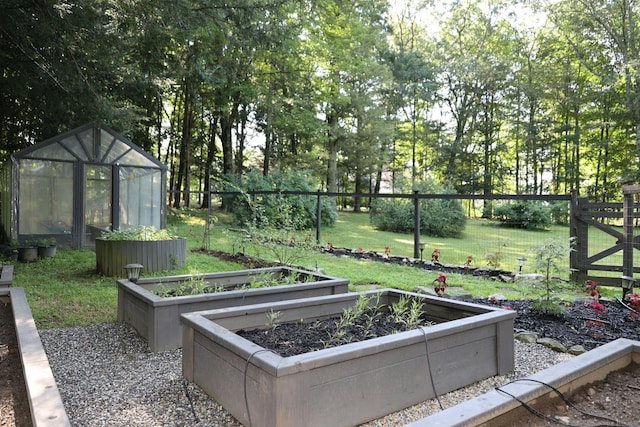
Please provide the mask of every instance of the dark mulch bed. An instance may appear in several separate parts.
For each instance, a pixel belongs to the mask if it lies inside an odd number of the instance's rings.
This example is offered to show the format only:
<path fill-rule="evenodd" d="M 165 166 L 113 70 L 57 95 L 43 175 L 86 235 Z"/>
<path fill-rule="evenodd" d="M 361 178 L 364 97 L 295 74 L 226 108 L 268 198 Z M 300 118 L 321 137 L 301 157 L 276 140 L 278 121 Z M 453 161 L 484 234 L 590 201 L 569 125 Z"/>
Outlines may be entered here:
<path fill-rule="evenodd" d="M 518 313 L 514 323 L 515 329 L 529 331 L 537 333 L 539 337 L 553 338 L 568 346 L 578 344 L 589 350 L 619 338 L 626 338 L 636 340 L 640 338 L 640 321 L 635 313 L 626 308 L 617 301 L 600 301 L 606 309 L 599 313 L 590 306 L 591 300 L 585 299 L 566 304 L 566 313 L 562 316 L 555 316 L 541 313 L 532 309 L 530 300 L 517 300 L 500 302 L 499 305 L 514 310 Z M 491 305 L 493 303 L 487 299 L 475 299 L 474 302 Z"/>

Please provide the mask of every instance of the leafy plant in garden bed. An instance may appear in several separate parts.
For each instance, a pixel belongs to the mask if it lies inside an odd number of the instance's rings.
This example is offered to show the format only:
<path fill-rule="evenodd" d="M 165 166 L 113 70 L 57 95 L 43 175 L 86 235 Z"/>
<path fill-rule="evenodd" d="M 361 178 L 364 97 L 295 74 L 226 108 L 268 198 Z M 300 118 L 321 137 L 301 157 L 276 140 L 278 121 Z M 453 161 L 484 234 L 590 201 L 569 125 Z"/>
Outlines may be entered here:
<path fill-rule="evenodd" d="M 379 294 L 363 294 L 353 305 L 344 309 L 342 315 L 316 321 L 309 324 L 305 323 L 303 318 L 300 322 L 276 323 L 278 313 L 271 311 L 267 313 L 268 322 L 266 329 L 256 329 L 249 331 L 237 331 L 239 335 L 257 344 L 270 349 L 285 357 L 337 346 L 415 329 L 419 326 L 431 326 L 434 322 L 425 319 L 424 304 L 419 298 L 404 295 L 397 301 L 388 306 L 380 305 L 376 302 L 380 298 Z"/>
<path fill-rule="evenodd" d="M 180 314 L 211 309 L 223 308 L 314 296 L 344 293 L 348 291 L 348 280 L 329 276 L 315 272 L 280 266 L 258 269 L 240 270 L 192 275 L 171 276 L 139 279 L 136 283 L 126 280 L 118 280 L 118 319 L 130 324 L 147 340 L 152 351 L 161 351 L 180 347 L 181 339 Z"/>
<path fill-rule="evenodd" d="M 287 270 L 283 270 L 278 274 L 274 274 L 270 271 L 261 273 L 252 278 L 249 283 L 242 283 L 229 286 L 222 283 L 208 282 L 205 275 L 194 275 L 187 278 L 174 287 L 165 287 L 161 281 L 153 291 L 158 297 L 166 298 L 207 293 L 226 292 L 236 290 L 244 290 L 314 282 L 316 279 L 313 275 L 305 274 L 295 271 Z"/>
<path fill-rule="evenodd" d="M 115 230 L 106 231 L 101 234 L 101 239 L 112 241 L 123 241 L 127 240 L 146 241 L 173 240 L 179 237 L 166 229 L 158 229 L 152 226 L 137 226 Z"/>
<path fill-rule="evenodd" d="M 99 273 L 108 276 L 116 276 L 122 274 L 127 264 L 141 264 L 146 272 L 152 272 L 176 269 L 183 266 L 186 262 L 186 239 L 177 236 L 165 229 L 157 229 L 151 226 L 138 226 L 105 232 L 102 237 L 96 239 L 95 243 L 96 263 L 96 268 Z"/>

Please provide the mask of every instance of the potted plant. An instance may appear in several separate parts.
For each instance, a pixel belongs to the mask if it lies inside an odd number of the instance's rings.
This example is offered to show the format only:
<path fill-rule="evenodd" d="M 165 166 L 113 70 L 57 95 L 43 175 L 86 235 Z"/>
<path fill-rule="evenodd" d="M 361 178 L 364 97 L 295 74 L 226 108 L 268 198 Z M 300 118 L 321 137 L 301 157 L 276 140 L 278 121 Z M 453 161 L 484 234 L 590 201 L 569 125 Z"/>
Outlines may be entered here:
<path fill-rule="evenodd" d="M 32 240 L 25 240 L 24 242 L 19 244 L 18 249 L 18 260 L 22 262 L 31 262 L 37 260 L 38 256 L 38 248 L 36 242 Z"/>
<path fill-rule="evenodd" d="M 57 243 L 55 238 L 45 238 L 39 240 L 37 245 L 38 255 L 39 258 L 46 258 L 55 256 L 57 248 Z"/>

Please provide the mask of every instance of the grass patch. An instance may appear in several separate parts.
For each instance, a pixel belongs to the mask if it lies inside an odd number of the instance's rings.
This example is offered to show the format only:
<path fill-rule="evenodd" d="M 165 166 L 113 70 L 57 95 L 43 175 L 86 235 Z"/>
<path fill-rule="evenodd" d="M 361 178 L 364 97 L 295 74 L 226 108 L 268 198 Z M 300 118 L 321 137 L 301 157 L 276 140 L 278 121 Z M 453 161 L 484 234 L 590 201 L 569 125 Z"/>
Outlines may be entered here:
<path fill-rule="evenodd" d="M 57 256 L 28 264 L 17 263 L 14 268 L 14 286 L 24 288 L 38 329 L 62 328 L 115 321 L 117 311 L 117 278 L 97 275 L 95 265 L 95 252 L 91 250 L 58 250 Z M 528 251 L 539 243 L 552 239 L 568 241 L 568 227 L 554 227 L 549 231 L 526 231 L 499 227 L 492 221 L 469 220 L 462 238 L 450 239 L 422 237 L 426 243 L 425 258 L 430 258 L 431 251 L 436 247 L 441 250 L 441 262 L 462 265 L 469 254 L 474 256 L 474 266 L 486 266 L 482 255 L 489 251 L 501 251 L 503 255 L 503 270 L 518 271 L 517 256 L 529 256 Z M 430 287 L 438 273 L 410 267 L 345 258 L 310 250 L 304 250 L 299 252 L 298 265 L 309 268 L 317 265 L 325 270 L 326 274 L 349 279 L 352 289 L 374 285 L 410 290 L 418 286 Z M 321 244 L 331 241 L 336 246 L 384 252 L 384 246 L 390 246 L 392 255 L 413 256 L 413 235 L 377 231 L 370 226 L 368 215 L 342 212 L 335 227 L 323 227 L 321 231 Z M 544 289 L 528 284 L 510 284 L 477 278 L 464 274 L 448 274 L 447 285 L 477 296 L 488 296 L 499 292 L 509 298 L 536 298 L 542 295 Z M 245 251 L 247 255 L 268 255 L 265 251 L 245 240 L 246 235 L 229 226 L 229 217 L 216 211 L 218 222 L 212 227 L 208 242 L 209 248 L 227 252 Z M 189 250 L 204 246 L 205 212 L 197 210 L 178 210 L 168 218 L 168 225 L 174 234 L 186 238 Z M 153 276 L 191 274 L 242 269 L 247 267 L 188 250 L 186 266 L 179 269 L 163 272 L 154 272 Z M 585 295 L 583 285 L 567 284 L 559 287 L 556 297 L 569 299 Z M 620 296 L 620 289 L 601 287 L 604 296 Z M 315 230 L 296 234 L 297 240 L 309 235 L 315 240 Z M 608 244 L 605 238 L 602 244 L 594 242 L 595 250 Z M 596 239 L 599 231 L 595 230 L 589 237 Z M 524 272 L 531 272 L 530 265 L 525 267 Z"/>

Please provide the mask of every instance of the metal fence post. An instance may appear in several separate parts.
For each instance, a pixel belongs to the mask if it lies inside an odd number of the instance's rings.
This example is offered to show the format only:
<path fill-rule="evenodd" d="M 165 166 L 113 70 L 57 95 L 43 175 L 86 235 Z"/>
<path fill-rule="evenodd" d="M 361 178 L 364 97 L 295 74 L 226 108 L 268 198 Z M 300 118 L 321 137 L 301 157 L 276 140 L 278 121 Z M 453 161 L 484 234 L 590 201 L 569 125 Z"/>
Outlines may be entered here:
<path fill-rule="evenodd" d="M 316 229 L 316 243 L 320 245 L 321 233 L 321 199 L 320 190 L 318 190 L 317 193 L 317 202 Z"/>
<path fill-rule="evenodd" d="M 417 259 L 420 255 L 420 206 L 419 191 L 415 189 L 414 194 L 414 253 L 413 257 Z"/>

